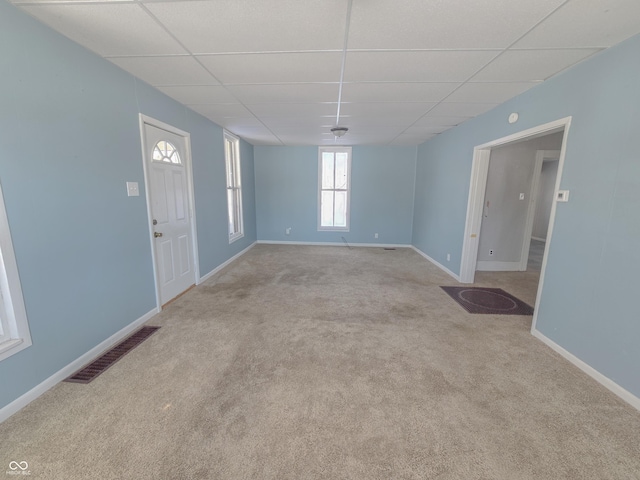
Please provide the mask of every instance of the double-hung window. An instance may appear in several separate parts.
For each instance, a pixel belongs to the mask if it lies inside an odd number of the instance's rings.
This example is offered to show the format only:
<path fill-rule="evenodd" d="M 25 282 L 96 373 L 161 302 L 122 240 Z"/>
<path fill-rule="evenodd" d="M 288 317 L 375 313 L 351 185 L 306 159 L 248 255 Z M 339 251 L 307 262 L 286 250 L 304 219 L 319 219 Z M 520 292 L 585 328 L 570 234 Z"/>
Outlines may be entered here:
<path fill-rule="evenodd" d="M 224 139 L 226 166 L 226 179 L 228 210 L 229 238 L 230 243 L 244 236 L 243 225 L 242 198 L 241 173 L 239 143 L 239 139 L 227 132 L 224 132 Z"/>
<path fill-rule="evenodd" d="M 0 361 L 31 345 L 31 340 L 15 257 L 1 188 L 0 189 Z"/>
<path fill-rule="evenodd" d="M 319 185 L 318 230 L 329 231 L 349 231 L 350 207 L 350 193 L 351 147 L 319 147 Z"/>

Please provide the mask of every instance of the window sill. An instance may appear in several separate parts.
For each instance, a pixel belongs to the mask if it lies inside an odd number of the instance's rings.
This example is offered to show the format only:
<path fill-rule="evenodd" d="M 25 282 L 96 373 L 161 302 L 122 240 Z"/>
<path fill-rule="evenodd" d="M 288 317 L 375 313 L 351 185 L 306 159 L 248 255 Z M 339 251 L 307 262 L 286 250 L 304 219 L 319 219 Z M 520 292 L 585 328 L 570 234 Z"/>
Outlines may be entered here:
<path fill-rule="evenodd" d="M 24 342 L 22 338 L 12 339 L 0 343 L 0 361 L 12 355 L 29 346 L 29 344 Z"/>
<path fill-rule="evenodd" d="M 240 239 L 244 237 L 244 233 L 239 233 L 241 234 L 236 234 L 232 236 L 229 237 L 229 244 L 231 244 Z"/>
<path fill-rule="evenodd" d="M 350 231 L 349 227 L 318 227 L 318 231 L 337 232 L 348 232 Z"/>

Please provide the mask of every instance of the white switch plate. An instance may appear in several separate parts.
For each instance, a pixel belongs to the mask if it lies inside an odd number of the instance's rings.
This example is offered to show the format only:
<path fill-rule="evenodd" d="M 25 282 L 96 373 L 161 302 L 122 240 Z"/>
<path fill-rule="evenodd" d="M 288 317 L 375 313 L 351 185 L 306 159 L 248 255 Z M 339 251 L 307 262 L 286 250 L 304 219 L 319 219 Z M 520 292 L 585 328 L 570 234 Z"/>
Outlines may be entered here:
<path fill-rule="evenodd" d="M 520 193 L 519 195 L 519 199 L 522 200 L 524 200 L 525 196 L 525 194 L 524 193 Z"/>
<path fill-rule="evenodd" d="M 568 190 L 559 190 L 557 196 L 557 201 L 560 202 L 568 202 L 569 198 L 569 195 L 570 191 Z"/>
<path fill-rule="evenodd" d="M 139 196 L 139 189 L 138 182 L 126 182 L 127 190 L 127 195 L 131 197 L 132 196 Z"/>

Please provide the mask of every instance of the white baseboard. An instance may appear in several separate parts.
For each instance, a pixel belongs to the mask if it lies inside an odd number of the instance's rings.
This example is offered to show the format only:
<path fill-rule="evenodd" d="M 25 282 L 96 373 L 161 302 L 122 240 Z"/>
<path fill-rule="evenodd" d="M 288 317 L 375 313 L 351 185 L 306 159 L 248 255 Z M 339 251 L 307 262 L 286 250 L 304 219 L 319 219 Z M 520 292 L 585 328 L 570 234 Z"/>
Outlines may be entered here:
<path fill-rule="evenodd" d="M 534 240 L 539 241 L 545 243 L 546 243 L 546 239 L 544 238 L 543 238 L 532 236 L 531 239 Z"/>
<path fill-rule="evenodd" d="M 346 247 L 347 245 L 343 242 L 310 242 L 288 241 L 280 241 L 260 240 L 256 243 L 260 244 L 283 245 L 293 245 L 316 246 L 325 246 Z M 395 248 L 410 248 L 411 246 L 407 244 L 392 244 L 370 243 L 347 243 L 351 247 Z"/>
<path fill-rule="evenodd" d="M 253 242 L 253 243 L 221 264 L 205 275 L 200 278 L 197 283 L 198 285 L 210 278 L 235 260 L 240 257 L 246 253 L 259 242 Z"/>
<path fill-rule="evenodd" d="M 532 329 L 531 334 L 540 340 L 552 349 L 613 393 L 635 408 L 640 410 L 640 398 L 625 389 L 565 349 L 547 337 L 538 330 Z"/>
<path fill-rule="evenodd" d="M 0 409 L 0 423 L 8 418 L 66 378 L 123 339 L 158 313 L 159 309 L 155 308 L 111 336 L 55 373 L 39 384 L 12 402 Z"/>
<path fill-rule="evenodd" d="M 416 247 L 412 245 L 411 248 L 430 262 L 448 274 L 452 277 L 458 282 L 460 283 L 460 277 L 449 269 L 432 258 L 426 254 Z"/>
<path fill-rule="evenodd" d="M 520 262 L 489 261 L 478 261 L 476 269 L 478 271 L 522 271 Z"/>

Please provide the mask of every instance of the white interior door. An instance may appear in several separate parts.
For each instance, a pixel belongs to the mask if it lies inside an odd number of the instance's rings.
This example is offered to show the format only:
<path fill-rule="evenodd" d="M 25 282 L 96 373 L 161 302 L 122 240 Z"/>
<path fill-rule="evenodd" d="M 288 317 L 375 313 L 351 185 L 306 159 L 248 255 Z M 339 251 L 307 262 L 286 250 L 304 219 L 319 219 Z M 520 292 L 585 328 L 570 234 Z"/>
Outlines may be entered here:
<path fill-rule="evenodd" d="M 153 227 L 153 237 L 160 306 L 165 304 L 195 284 L 196 276 L 194 261 L 192 234 L 192 218 L 190 207 L 188 185 L 189 166 L 188 151 L 185 137 L 145 123 L 144 127 L 145 137 L 145 156 L 148 188 Z"/>

